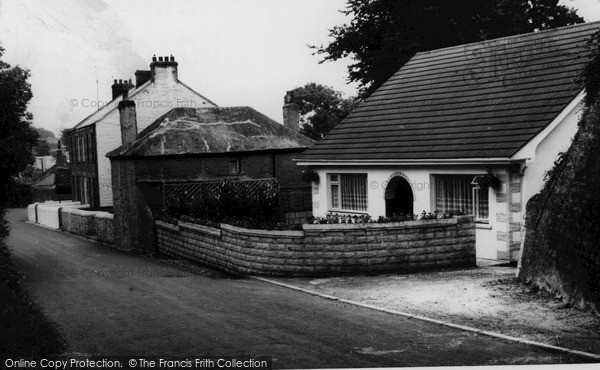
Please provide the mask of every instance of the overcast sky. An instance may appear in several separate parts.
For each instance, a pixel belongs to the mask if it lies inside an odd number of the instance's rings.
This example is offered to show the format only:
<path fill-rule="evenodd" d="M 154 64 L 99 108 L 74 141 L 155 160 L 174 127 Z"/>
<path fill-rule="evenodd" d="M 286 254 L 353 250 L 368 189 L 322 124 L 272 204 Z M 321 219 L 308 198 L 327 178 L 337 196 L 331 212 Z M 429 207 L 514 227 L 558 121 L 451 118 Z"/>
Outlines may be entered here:
<path fill-rule="evenodd" d="M 249 105 L 281 123 L 284 92 L 311 81 L 328 85 L 350 96 L 355 94 L 356 85 L 347 85 L 346 75 L 347 60 L 318 64 L 321 57 L 313 55 L 307 45 L 318 45 L 328 41 L 328 29 L 347 20 L 339 11 L 345 7 L 345 0 L 129 0 L 0 0 L 0 41 L 6 50 L 4 61 L 31 69 L 31 82 L 34 94 L 29 110 L 34 114 L 34 124 L 57 132 L 62 128 L 71 127 L 96 109 L 94 101 L 106 102 L 111 99 L 110 86 L 114 79 L 134 78 L 135 69 L 147 69 L 153 55 L 174 55 L 179 64 L 179 79 L 220 106 Z M 575 7 L 587 21 L 600 20 L 600 0 L 561 0 L 565 4 Z"/>

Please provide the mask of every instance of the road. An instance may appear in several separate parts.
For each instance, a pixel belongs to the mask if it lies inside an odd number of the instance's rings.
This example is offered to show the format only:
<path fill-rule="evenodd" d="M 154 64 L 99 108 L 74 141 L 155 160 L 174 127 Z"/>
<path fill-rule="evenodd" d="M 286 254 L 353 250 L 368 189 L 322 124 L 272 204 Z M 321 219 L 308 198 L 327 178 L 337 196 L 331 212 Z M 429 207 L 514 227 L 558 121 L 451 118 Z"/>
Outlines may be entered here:
<path fill-rule="evenodd" d="M 25 209 L 15 209 L 6 213 L 12 229 L 8 242 L 13 252 L 13 259 L 23 274 L 26 287 L 51 320 L 57 323 L 73 353 L 96 355 L 153 355 L 272 356 L 274 367 L 281 368 L 365 367 L 563 363 L 582 362 L 580 358 L 406 318 L 317 297 L 247 278 L 237 278 L 200 267 L 190 268 L 154 258 L 124 253 L 81 238 L 27 223 Z"/>

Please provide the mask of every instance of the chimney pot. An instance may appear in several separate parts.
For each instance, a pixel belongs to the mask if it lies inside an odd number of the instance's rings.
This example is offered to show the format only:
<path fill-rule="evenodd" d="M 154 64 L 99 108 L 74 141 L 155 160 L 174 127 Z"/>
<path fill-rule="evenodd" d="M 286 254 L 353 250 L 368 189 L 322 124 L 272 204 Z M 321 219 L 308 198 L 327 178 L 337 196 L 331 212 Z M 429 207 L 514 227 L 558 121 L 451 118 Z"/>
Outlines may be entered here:
<path fill-rule="evenodd" d="M 115 78 L 113 86 L 111 87 L 112 91 L 112 99 L 114 99 L 122 95 L 126 96 L 127 95 L 129 90 L 133 87 L 130 80 L 129 81 L 121 79 L 116 80 Z"/>
<path fill-rule="evenodd" d="M 159 56 L 157 62 L 153 61 L 150 65 L 150 79 L 155 83 L 165 84 L 171 86 L 178 84 L 178 72 L 177 70 L 178 64 L 173 56 Z"/>

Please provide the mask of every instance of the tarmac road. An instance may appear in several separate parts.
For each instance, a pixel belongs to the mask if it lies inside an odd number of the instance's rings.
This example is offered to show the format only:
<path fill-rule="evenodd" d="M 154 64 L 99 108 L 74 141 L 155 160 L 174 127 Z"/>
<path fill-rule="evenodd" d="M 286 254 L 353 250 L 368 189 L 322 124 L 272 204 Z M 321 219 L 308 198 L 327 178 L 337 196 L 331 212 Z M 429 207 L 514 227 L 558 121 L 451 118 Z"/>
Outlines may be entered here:
<path fill-rule="evenodd" d="M 393 315 L 305 294 L 248 278 L 237 278 L 202 267 L 191 270 L 153 258 L 124 253 L 81 238 L 27 223 L 25 209 L 13 209 L 6 213 L 13 229 L 7 243 L 13 251 L 13 259 L 24 275 L 25 285 L 52 321 L 57 323 L 72 352 L 93 355 L 148 356 L 152 355 L 223 356 L 272 356 L 276 368 L 376 367 L 574 363 L 586 361 L 580 358 Z"/>

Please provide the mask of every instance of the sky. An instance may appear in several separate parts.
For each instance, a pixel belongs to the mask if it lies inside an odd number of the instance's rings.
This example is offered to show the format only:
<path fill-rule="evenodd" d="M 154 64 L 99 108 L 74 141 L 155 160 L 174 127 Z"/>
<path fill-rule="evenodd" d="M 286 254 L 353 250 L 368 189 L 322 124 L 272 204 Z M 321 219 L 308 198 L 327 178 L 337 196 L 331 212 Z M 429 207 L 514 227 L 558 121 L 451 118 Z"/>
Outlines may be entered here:
<path fill-rule="evenodd" d="M 179 64 L 179 79 L 220 106 L 250 106 L 278 121 L 282 121 L 283 97 L 287 91 L 310 82 L 325 84 L 352 97 L 356 92 L 357 84 L 348 84 L 346 70 L 349 60 L 321 63 L 322 56 L 314 55 L 308 45 L 327 44 L 330 27 L 349 21 L 340 10 L 345 8 L 346 0 L 128 0 L 0 0 L 0 42 L 6 50 L 3 61 L 32 70 L 30 81 L 34 96 L 28 108 L 34 115 L 34 125 L 58 132 L 63 128 L 70 128 L 110 99 L 113 79 L 135 79 L 134 72 L 138 69 L 148 69 L 152 56 L 174 55 Z M 574 7 L 588 21 L 600 20 L 600 0 L 560 0 L 564 4 Z"/>

